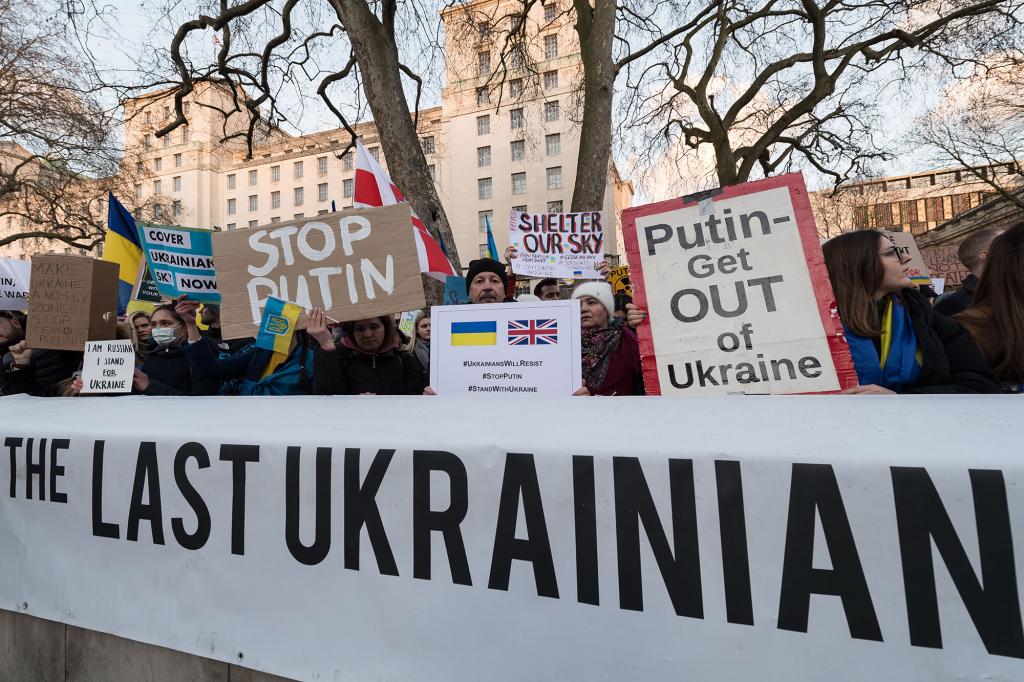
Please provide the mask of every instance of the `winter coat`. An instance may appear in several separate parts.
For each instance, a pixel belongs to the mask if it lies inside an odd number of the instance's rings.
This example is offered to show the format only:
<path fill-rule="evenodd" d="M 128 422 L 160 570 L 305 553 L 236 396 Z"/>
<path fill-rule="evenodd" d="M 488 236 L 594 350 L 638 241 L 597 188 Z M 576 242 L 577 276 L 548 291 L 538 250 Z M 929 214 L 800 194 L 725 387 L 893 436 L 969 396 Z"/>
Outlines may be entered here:
<path fill-rule="evenodd" d="M 972 302 L 977 287 L 978 279 L 972 274 L 964 279 L 961 287 L 956 291 L 945 293 L 936 300 L 934 304 L 934 310 L 939 313 L 948 317 L 951 317 L 962 312 L 968 308 Z"/>
<path fill-rule="evenodd" d="M 356 395 L 366 393 L 382 395 L 421 395 L 426 385 L 420 364 L 414 357 L 395 346 L 389 350 L 377 353 L 365 353 L 354 346 L 346 337 L 333 351 L 325 351 L 317 344 L 314 350 L 314 392 L 318 394 L 339 395 Z"/>
<path fill-rule="evenodd" d="M 903 299 L 909 311 L 919 350 L 923 356 L 921 371 L 915 383 L 906 389 L 903 393 L 999 393 L 1001 389 L 988 363 L 968 331 L 958 323 L 935 311 L 919 292 L 909 289 L 903 291 Z"/>
<path fill-rule="evenodd" d="M 638 342 L 635 332 L 631 328 L 623 326 L 620 344 L 610 359 L 606 376 L 599 387 L 587 387 L 592 395 L 617 396 L 644 395 L 644 389 Z"/>
<path fill-rule="evenodd" d="M 60 395 L 58 384 L 70 378 L 82 365 L 83 352 L 46 349 L 33 349 L 31 355 L 31 364 L 25 368 L 17 368 L 13 366 L 13 357 L 9 352 L 3 359 L 3 370 L 0 374 L 0 395 L 10 395 L 22 393 L 38 396 L 55 396 Z"/>
<path fill-rule="evenodd" d="M 305 395 L 311 393 L 313 356 L 308 346 L 308 336 L 298 331 L 295 345 L 287 359 L 268 376 L 262 376 L 273 355 L 272 351 L 251 344 L 230 355 L 216 353 L 216 349 L 209 344 L 200 342 L 184 345 L 183 350 L 195 374 L 218 383 L 240 380 L 237 386 L 237 395 Z"/>
<path fill-rule="evenodd" d="M 146 395 L 217 395 L 219 381 L 194 373 L 182 347 L 188 343 L 184 341 L 180 347 L 161 347 L 152 343 L 141 371 L 149 377 L 149 386 L 142 392 Z M 212 351 L 211 342 L 204 338 L 199 342 Z"/>

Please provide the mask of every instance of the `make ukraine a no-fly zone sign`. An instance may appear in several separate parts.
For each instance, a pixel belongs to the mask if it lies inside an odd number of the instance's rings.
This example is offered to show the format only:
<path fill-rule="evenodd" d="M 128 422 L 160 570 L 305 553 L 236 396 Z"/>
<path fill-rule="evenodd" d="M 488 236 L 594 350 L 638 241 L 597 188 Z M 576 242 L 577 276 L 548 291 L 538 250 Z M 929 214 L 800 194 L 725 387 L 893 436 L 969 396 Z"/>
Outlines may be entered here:
<path fill-rule="evenodd" d="M 625 239 L 637 304 L 649 312 L 649 323 L 638 328 L 646 389 L 652 394 L 805 393 L 833 392 L 856 385 L 856 377 L 838 317 L 802 175 L 789 174 L 679 199 L 634 208 L 623 212 Z"/>
<path fill-rule="evenodd" d="M 221 320 L 223 337 L 229 339 L 254 336 L 259 326 L 264 305 L 271 296 L 308 308 L 321 306 L 331 318 L 341 321 L 361 319 L 422 308 L 425 304 L 414 233 L 408 229 L 411 212 L 407 203 L 377 208 L 356 209 L 299 220 L 213 234 L 213 249 L 217 267 L 218 287 L 221 293 Z"/>

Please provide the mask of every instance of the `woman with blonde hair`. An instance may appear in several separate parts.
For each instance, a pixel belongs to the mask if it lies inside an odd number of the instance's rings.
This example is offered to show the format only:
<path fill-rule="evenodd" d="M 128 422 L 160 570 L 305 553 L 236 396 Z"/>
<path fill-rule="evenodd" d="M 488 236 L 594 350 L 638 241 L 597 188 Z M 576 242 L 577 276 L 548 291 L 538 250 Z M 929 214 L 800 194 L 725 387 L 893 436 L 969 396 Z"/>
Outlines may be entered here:
<path fill-rule="evenodd" d="M 422 368 L 424 379 L 429 378 L 431 322 L 429 308 L 420 311 L 414 319 L 413 334 L 405 349 L 409 353 L 418 361 Z"/>

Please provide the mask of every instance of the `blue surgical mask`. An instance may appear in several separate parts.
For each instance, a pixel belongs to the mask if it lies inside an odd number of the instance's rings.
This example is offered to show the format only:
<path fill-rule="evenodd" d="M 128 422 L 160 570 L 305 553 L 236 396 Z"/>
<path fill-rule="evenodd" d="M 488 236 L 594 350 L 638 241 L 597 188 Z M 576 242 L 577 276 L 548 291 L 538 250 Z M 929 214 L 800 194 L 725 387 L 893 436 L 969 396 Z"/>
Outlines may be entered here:
<path fill-rule="evenodd" d="M 177 336 L 175 328 L 171 327 L 157 327 L 152 329 L 152 338 L 156 344 L 162 347 L 167 347 L 171 346 L 175 343 Z"/>

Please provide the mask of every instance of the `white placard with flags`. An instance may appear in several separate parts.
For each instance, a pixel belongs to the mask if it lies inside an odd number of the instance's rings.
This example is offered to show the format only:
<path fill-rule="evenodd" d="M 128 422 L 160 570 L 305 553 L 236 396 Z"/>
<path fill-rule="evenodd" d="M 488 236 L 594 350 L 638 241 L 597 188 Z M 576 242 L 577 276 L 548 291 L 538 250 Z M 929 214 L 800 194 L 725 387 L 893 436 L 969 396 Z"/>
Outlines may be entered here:
<path fill-rule="evenodd" d="M 405 201 L 403 194 L 392 181 L 388 173 L 369 153 L 359 140 L 356 140 L 356 154 L 353 207 L 376 207 L 396 204 Z M 444 283 L 447 276 L 456 275 L 455 271 L 441 245 L 430 233 L 423 222 L 413 210 L 411 220 L 414 231 L 421 272 L 430 276 Z"/>
<path fill-rule="evenodd" d="M 438 395 L 469 394 L 538 395 L 569 396 L 582 386 L 579 300 L 571 301 L 434 306 L 431 315 L 431 386 Z"/>

